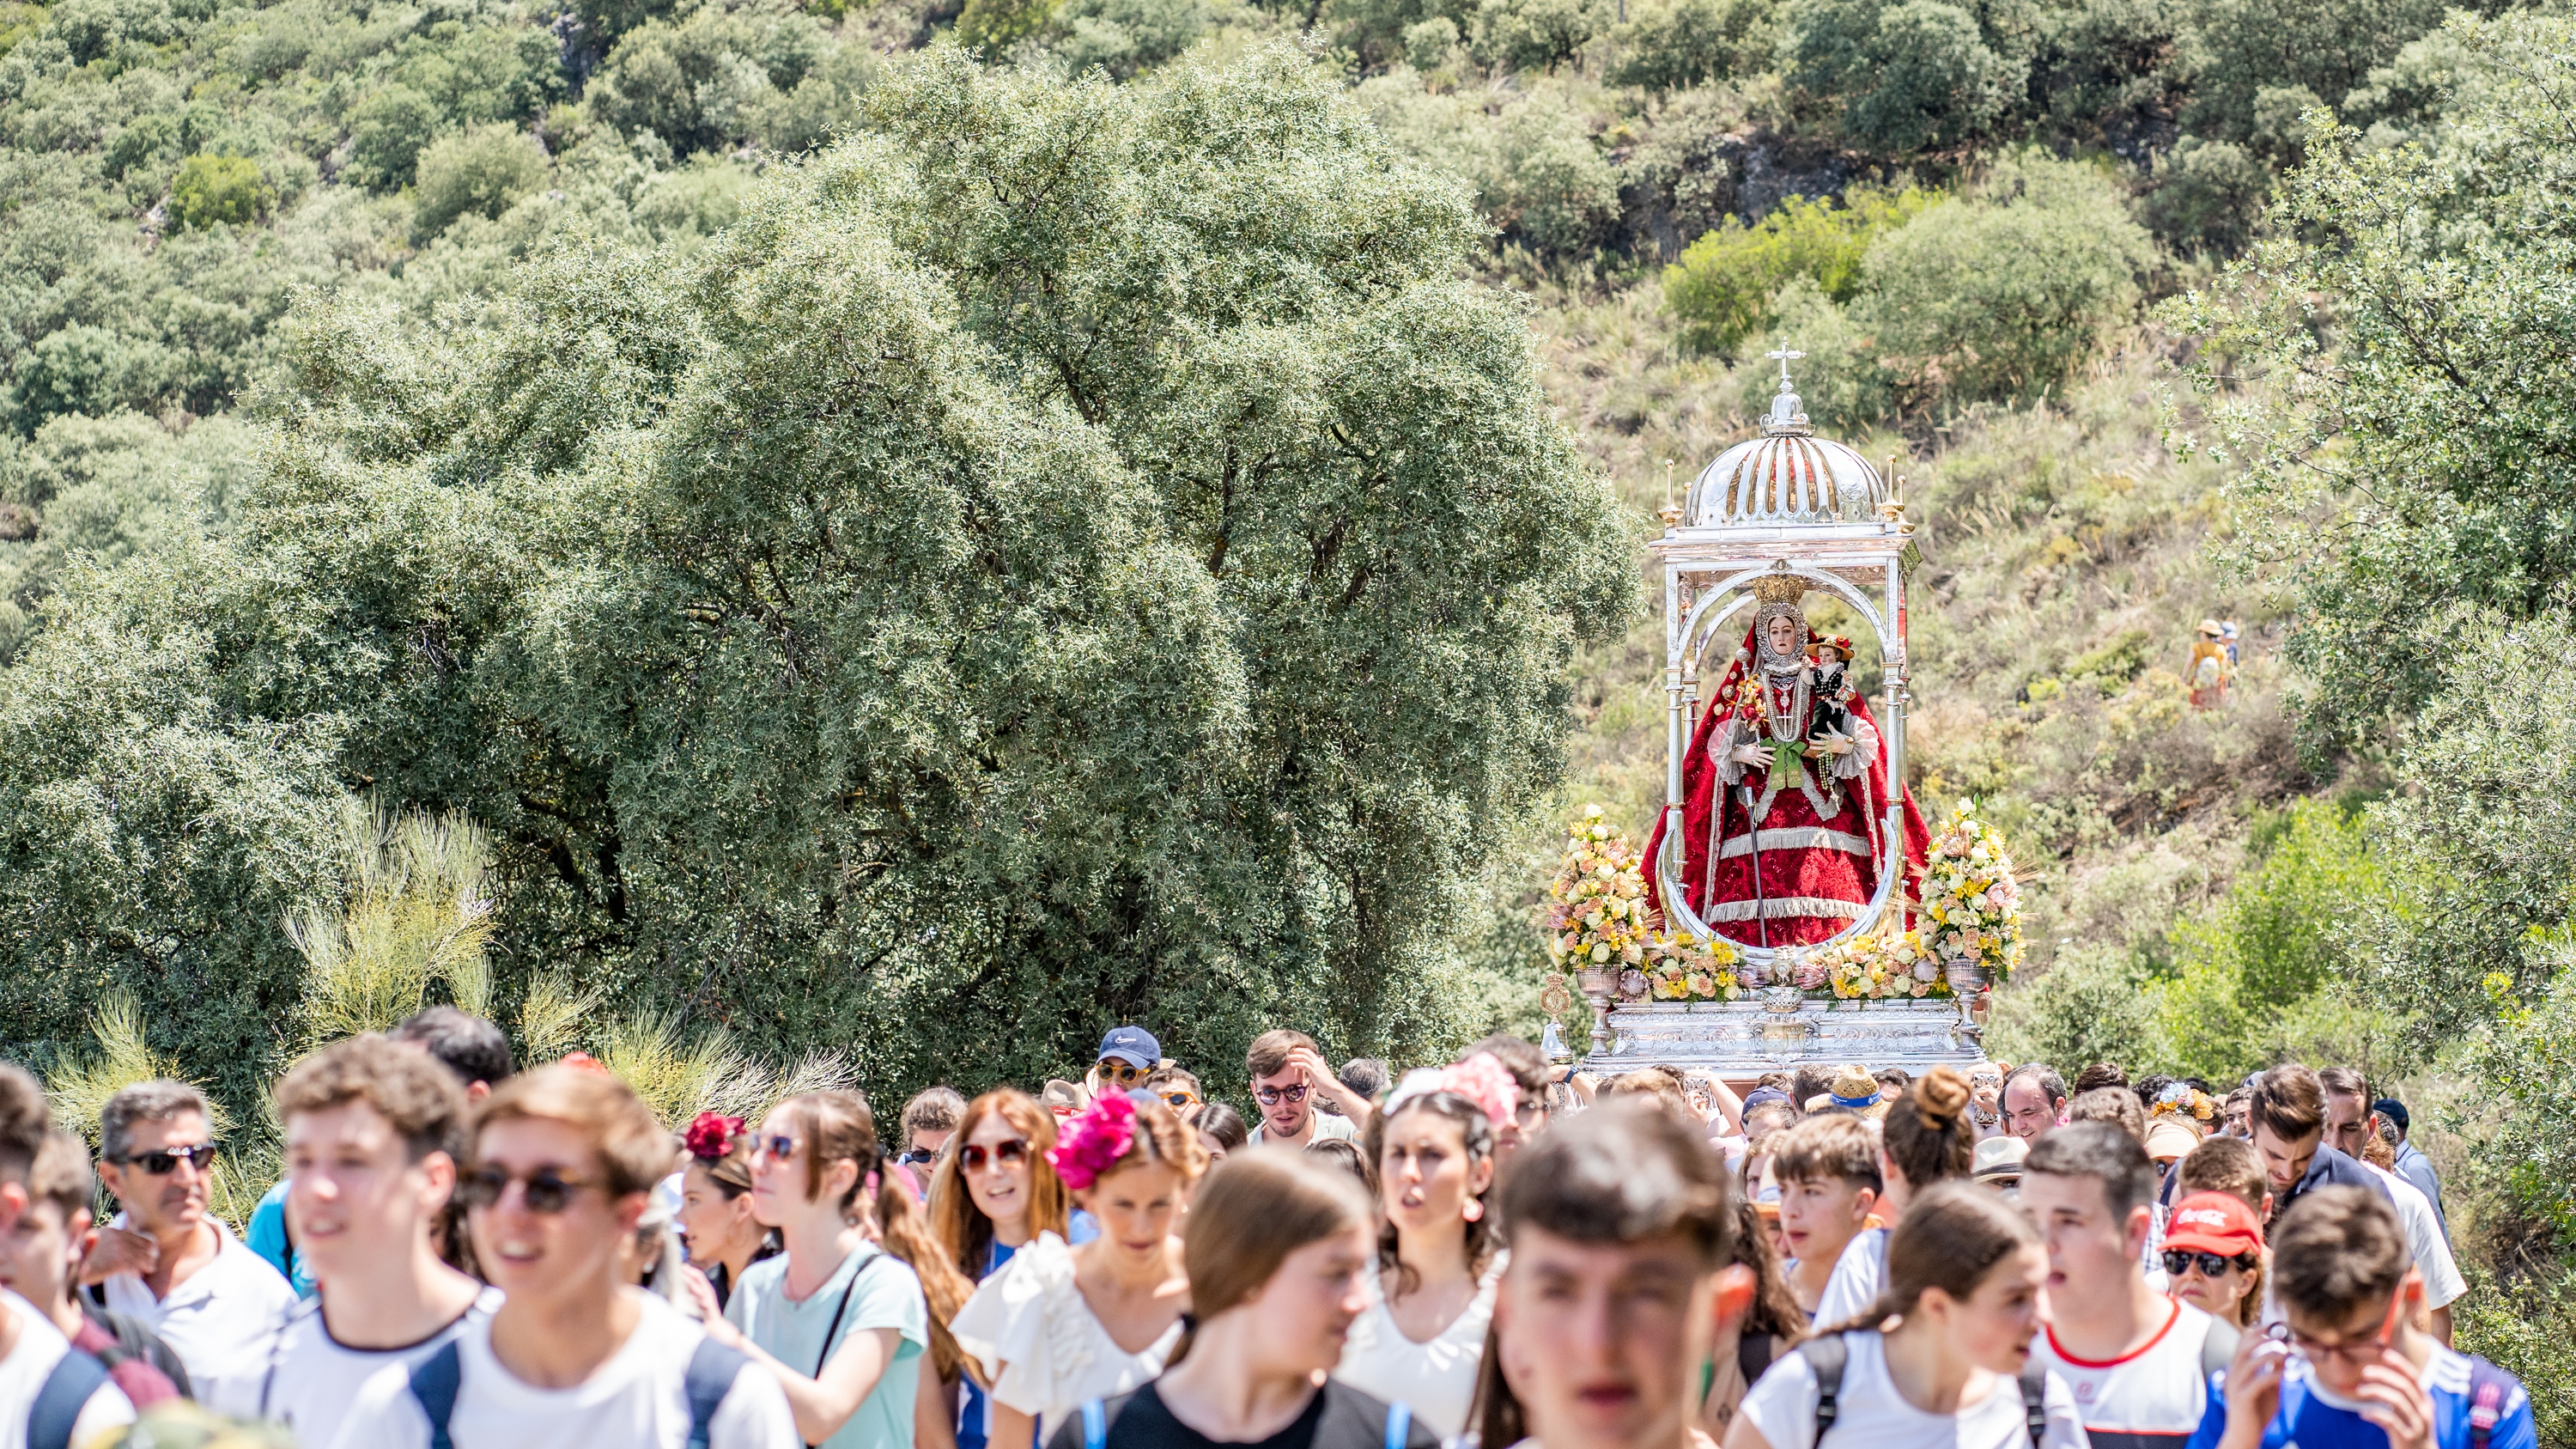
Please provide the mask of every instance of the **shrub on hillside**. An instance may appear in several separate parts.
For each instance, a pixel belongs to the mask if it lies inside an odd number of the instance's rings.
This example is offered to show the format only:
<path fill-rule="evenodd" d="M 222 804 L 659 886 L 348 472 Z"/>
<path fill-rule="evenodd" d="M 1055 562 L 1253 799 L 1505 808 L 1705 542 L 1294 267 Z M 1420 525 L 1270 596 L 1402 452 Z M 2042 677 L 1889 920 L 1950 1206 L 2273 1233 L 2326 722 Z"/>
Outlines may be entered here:
<path fill-rule="evenodd" d="M 1637 0 L 1629 6 L 1627 22 L 1614 28 L 1617 57 L 1605 76 L 1614 85 L 1634 85 L 1659 93 L 1725 80 L 1766 60 L 1772 47 L 1773 0 Z"/>
<path fill-rule="evenodd" d="M 707 7 L 678 22 L 650 20 L 618 42 L 588 99 L 594 115 L 630 135 L 649 130 L 682 158 L 754 136 L 763 115 L 819 65 L 834 47 L 820 20 L 800 12 L 768 13 Z"/>
<path fill-rule="evenodd" d="M 1954 147 L 1989 135 L 2009 113 L 2023 89 L 2032 55 L 2024 17 L 2012 0 L 1965 6 L 1942 0 L 1799 0 L 1786 15 L 1783 53 L 1790 85 L 1818 100 L 1838 103 L 1843 131 L 1859 145 L 1890 155 Z"/>
<path fill-rule="evenodd" d="M 371 93 L 350 113 L 350 160 L 344 174 L 352 183 L 379 191 L 395 191 L 413 181 L 418 155 L 436 135 L 442 117 L 427 96 L 396 82 Z"/>
<path fill-rule="evenodd" d="M 544 182 L 547 161 L 535 138 L 507 124 L 493 124 L 457 133 L 432 144 L 420 154 L 415 205 L 415 230 L 433 236 L 467 213 L 495 218 L 522 197 L 535 191 Z"/>
<path fill-rule="evenodd" d="M 1604 19 L 1595 0 L 1482 0 L 1475 13 L 1474 48 L 1479 58 L 1510 71 L 1554 70 L 1557 65 L 1575 58 L 1592 39 Z"/>
<path fill-rule="evenodd" d="M 2140 215 L 2159 240 L 2177 253 L 2233 256 L 2249 245 L 2271 183 L 2270 170 L 2246 148 L 2235 143 L 2184 137 L 2174 148 L 2155 157 L 2148 188 L 2141 200 Z"/>
<path fill-rule="evenodd" d="M 2031 156 L 2000 163 L 1973 194 L 1942 202 L 1876 239 L 1865 260 L 1866 294 L 1855 302 L 1856 314 L 1908 405 L 2029 397 L 2048 391 L 2097 351 L 2111 330 L 2129 319 L 2139 296 L 2139 279 L 2157 260 L 2153 240 L 2130 218 L 2119 186 L 2092 167 Z"/>
<path fill-rule="evenodd" d="M 1682 322 L 1685 345 L 1731 356 L 1740 343 L 1772 320 L 1772 299 L 1791 278 L 1805 278 L 1833 302 L 1847 302 L 1858 292 L 1863 258 L 1879 233 L 1908 221 L 1934 203 L 1937 195 L 1912 187 L 1896 190 L 1854 186 L 1840 201 L 1793 196 L 1749 228 L 1731 215 L 1717 229 L 1700 236 L 1664 274 L 1665 302 Z"/>
<path fill-rule="evenodd" d="M 199 154 L 185 159 L 172 186 L 170 206 L 171 219 L 182 228 L 203 228 L 221 224 L 241 226 L 252 223 L 274 202 L 274 193 L 264 180 L 257 162 L 246 157 Z"/>
<path fill-rule="evenodd" d="M 959 42 L 982 49 L 988 56 L 998 56 L 1018 42 L 1039 35 L 1053 21 L 1059 0 L 967 0 L 954 29 Z"/>
<path fill-rule="evenodd" d="M 1213 17 L 1207 0 L 1065 0 L 1056 14 L 1048 46 L 1077 73 L 1096 67 L 1122 80 L 1177 57 L 1205 33 Z"/>

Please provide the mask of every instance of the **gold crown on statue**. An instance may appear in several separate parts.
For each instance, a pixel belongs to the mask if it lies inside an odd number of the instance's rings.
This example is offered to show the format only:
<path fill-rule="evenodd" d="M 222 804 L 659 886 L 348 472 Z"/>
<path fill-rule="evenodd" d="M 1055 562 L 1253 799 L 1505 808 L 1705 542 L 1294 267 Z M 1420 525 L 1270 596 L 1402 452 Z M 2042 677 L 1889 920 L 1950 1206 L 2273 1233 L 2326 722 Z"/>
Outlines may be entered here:
<path fill-rule="evenodd" d="M 1785 564 L 1775 564 L 1775 571 L 1756 578 L 1750 586 L 1757 598 L 1764 604 L 1795 604 L 1801 600 L 1808 587 L 1807 581 L 1803 577 L 1785 572 Z"/>

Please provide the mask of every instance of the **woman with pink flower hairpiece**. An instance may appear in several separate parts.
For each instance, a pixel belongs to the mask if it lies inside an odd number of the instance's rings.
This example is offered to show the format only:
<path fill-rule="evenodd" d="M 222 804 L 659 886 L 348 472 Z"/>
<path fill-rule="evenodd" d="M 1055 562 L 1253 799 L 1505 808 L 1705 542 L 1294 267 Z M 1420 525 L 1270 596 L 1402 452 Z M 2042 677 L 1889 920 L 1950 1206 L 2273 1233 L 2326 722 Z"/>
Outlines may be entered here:
<path fill-rule="evenodd" d="M 952 1320 L 951 1331 L 994 1404 L 988 1449 L 1033 1449 L 1085 1402 L 1126 1393 L 1159 1376 L 1181 1335 L 1190 1300 L 1181 1239 L 1173 1230 L 1207 1159 L 1195 1136 L 1160 1100 L 1112 1094 L 1095 1101 L 1065 1123 L 1046 1156 L 1076 1205 L 1098 1220 L 1100 1236 L 1074 1248 L 1053 1232 L 1042 1232 L 985 1281 Z"/>
<path fill-rule="evenodd" d="M 1408 1072 L 1366 1130 L 1365 1151 L 1378 1170 L 1381 1217 L 1377 1271 L 1367 1283 L 1368 1307 L 1352 1325 L 1335 1378 L 1380 1399 L 1410 1404 L 1415 1415 L 1447 1441 L 1464 1432 L 1504 1259 L 1491 1205 L 1497 1132 L 1515 1119 L 1519 1090 L 1509 1071 L 1491 1056 L 1479 1054 L 1450 1067 Z"/>

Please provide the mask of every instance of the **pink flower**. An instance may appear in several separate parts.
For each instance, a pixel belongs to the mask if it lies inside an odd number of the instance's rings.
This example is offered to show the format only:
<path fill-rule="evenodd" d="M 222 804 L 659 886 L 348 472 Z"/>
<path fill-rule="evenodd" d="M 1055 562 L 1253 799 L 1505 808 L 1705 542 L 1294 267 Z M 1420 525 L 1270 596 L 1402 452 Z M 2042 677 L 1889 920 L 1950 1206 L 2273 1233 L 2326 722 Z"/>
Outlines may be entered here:
<path fill-rule="evenodd" d="M 701 1111 L 690 1123 L 684 1134 L 684 1146 L 694 1158 L 713 1161 L 724 1157 L 732 1141 L 745 1130 L 745 1120 L 739 1117 L 730 1117 L 711 1111 Z"/>
<path fill-rule="evenodd" d="M 1456 1093 L 1477 1104 L 1497 1128 L 1514 1120 L 1519 1094 L 1517 1084 L 1507 1069 L 1490 1053 L 1477 1053 L 1446 1069 L 1441 1076 L 1443 1089 Z"/>
<path fill-rule="evenodd" d="M 1087 1109 L 1063 1124 L 1057 1145 L 1048 1151 L 1049 1158 L 1068 1190 L 1085 1191 L 1126 1155 L 1134 1140 L 1136 1104 L 1124 1094 L 1108 1094 L 1094 1101 Z"/>

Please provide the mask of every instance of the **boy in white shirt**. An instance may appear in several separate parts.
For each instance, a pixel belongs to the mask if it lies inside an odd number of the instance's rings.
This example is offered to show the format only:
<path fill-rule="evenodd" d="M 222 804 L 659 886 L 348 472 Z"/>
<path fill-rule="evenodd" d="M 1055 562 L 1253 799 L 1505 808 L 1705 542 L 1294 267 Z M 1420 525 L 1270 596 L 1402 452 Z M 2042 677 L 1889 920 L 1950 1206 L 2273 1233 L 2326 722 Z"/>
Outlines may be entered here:
<path fill-rule="evenodd" d="M 328 1446 L 365 1383 L 388 1364 L 416 1365 L 454 1337 L 471 1317 L 489 1317 L 501 1296 L 439 1260 L 430 1236 L 455 1188 L 466 1110 L 465 1095 L 446 1068 L 415 1048 L 369 1033 L 337 1043 L 301 1061 L 274 1089 L 275 1108 L 285 1136 L 289 1187 L 284 1201 L 292 1238 L 320 1294 L 261 1335 L 227 1375 L 200 1389 L 207 1405 L 235 1417 L 280 1421 L 302 1444 Z"/>
<path fill-rule="evenodd" d="M 2223 1373 L 2237 1347 L 2237 1329 L 2149 1285 L 2140 1262 L 2152 1224 L 2158 1173 L 2135 1137 L 2110 1122 L 2089 1121 L 2058 1128 L 2033 1145 L 2025 1161 L 2018 1200 L 2040 1229 L 2047 1252 L 2049 1320 L 2032 1346 L 2033 1358 L 2064 1378 L 2074 1393 L 2089 1441 L 2106 1449 L 2183 1449 L 2218 1398 L 2212 1375 Z"/>
<path fill-rule="evenodd" d="M 237 1354 L 298 1301 L 287 1280 L 206 1211 L 214 1155 L 209 1104 L 195 1086 L 157 1079 L 129 1086 L 114 1094 L 101 1110 L 102 1155 L 97 1171 L 124 1209 L 102 1229 L 82 1265 L 81 1281 L 94 1287 L 93 1302 L 151 1328 L 180 1359 L 193 1382 L 208 1382 L 227 1372 Z"/>
<path fill-rule="evenodd" d="M 661 1299 L 626 1285 L 636 1227 L 673 1156 L 671 1138 L 627 1087 L 600 1071 L 558 1065 L 518 1076 L 498 1088 L 476 1114 L 471 1165 L 461 1185 L 477 1259 L 506 1297 L 488 1319 L 469 1316 L 453 1339 L 416 1365 L 386 1367 L 366 1384 L 338 1433 L 340 1449 L 538 1449 L 577 1443 L 588 1449 L 682 1449 L 694 1439 L 712 1449 L 795 1449 L 800 1444 L 784 1393 L 768 1370 L 708 1339 L 699 1325 Z"/>
<path fill-rule="evenodd" d="M 135 1419 L 135 1409 L 96 1357 L 77 1351 L 43 1312 L 13 1292 L 0 1290 L 0 1445 L 47 1449 L 86 1443 Z M 30 1178 L 50 1127 L 45 1095 L 31 1076 L 15 1066 L 0 1065 L 0 1235 L 12 1234 L 30 1205 Z"/>

